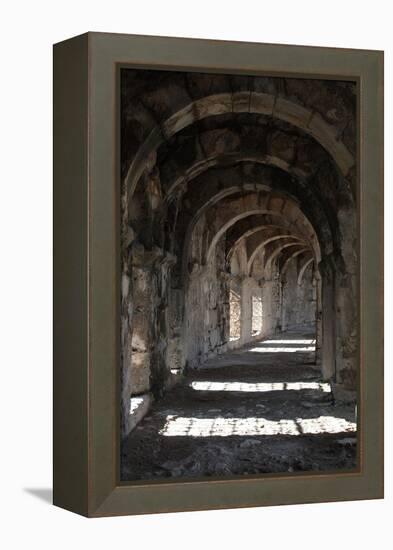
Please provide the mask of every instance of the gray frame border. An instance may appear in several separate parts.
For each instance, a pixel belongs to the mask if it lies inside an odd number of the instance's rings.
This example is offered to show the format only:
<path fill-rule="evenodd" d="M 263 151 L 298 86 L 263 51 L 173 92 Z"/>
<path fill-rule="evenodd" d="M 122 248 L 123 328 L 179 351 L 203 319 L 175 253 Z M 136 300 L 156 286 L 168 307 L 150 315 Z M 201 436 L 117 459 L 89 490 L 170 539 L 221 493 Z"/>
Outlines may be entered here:
<path fill-rule="evenodd" d="M 54 433 L 54 504 L 90 517 L 362 499 L 383 498 L 383 52 L 373 51 L 97 33 L 89 33 L 55 45 L 54 50 Z M 358 174 L 360 233 L 360 398 L 361 466 L 359 471 L 322 474 L 264 476 L 246 478 L 125 484 L 118 481 L 119 309 L 119 245 L 120 209 L 117 153 L 116 78 L 118 65 L 130 65 L 148 68 L 258 74 L 314 78 L 338 78 L 358 81 L 359 107 Z"/>

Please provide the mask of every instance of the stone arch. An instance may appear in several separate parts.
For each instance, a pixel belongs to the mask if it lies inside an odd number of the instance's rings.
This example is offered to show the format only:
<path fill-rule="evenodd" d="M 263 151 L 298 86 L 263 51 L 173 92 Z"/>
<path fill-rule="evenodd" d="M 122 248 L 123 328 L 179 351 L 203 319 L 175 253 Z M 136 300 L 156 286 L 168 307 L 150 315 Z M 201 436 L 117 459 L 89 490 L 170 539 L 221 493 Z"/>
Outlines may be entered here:
<path fill-rule="evenodd" d="M 299 244 L 305 244 L 303 240 L 299 237 L 289 234 L 284 234 L 273 237 L 261 242 L 258 246 L 256 246 L 249 259 L 248 258 L 248 263 L 247 267 L 248 269 L 248 273 L 250 273 L 254 259 L 260 250 L 270 243 L 278 240 L 291 238 L 291 239 L 299 242 Z"/>
<path fill-rule="evenodd" d="M 250 220 L 252 226 L 246 229 L 240 229 L 236 231 L 236 225 L 233 229 L 234 235 L 230 234 L 230 239 L 227 248 L 227 259 L 229 260 L 239 243 L 246 239 L 251 240 L 256 233 L 265 232 L 273 231 L 278 235 L 283 231 L 291 235 L 295 235 L 302 239 L 306 236 L 296 232 L 300 229 L 294 225 L 286 224 L 288 225 L 273 224 L 268 222 L 262 223 L 262 219 L 258 218 L 254 222 Z M 258 237 L 258 242 L 252 249 L 247 246 L 248 254 L 252 254 L 256 246 L 260 245 L 260 240 Z M 309 235 L 309 240 L 312 240 L 312 235 Z"/>
<path fill-rule="evenodd" d="M 206 256 L 206 263 L 211 259 L 214 249 L 217 243 L 227 230 L 238 221 L 246 217 L 251 216 L 257 214 L 266 214 L 270 215 L 279 219 L 284 219 L 284 217 L 281 213 L 269 210 L 247 210 L 229 219 L 217 232 L 213 238 L 209 246 Z"/>
<path fill-rule="evenodd" d="M 325 121 L 319 113 L 301 106 L 284 98 L 261 92 L 229 92 L 207 96 L 191 102 L 152 129 L 147 137 L 134 156 L 125 179 L 126 187 L 128 191 L 128 201 L 132 196 L 140 178 L 146 167 L 146 159 L 151 159 L 160 145 L 176 133 L 199 120 L 228 113 L 254 113 L 265 115 L 285 121 L 302 130 L 313 137 L 332 157 L 344 177 L 346 176 L 354 164 L 354 158 L 345 145 L 340 139 L 336 128 Z"/>
<path fill-rule="evenodd" d="M 274 261 L 284 249 L 291 248 L 295 246 L 298 247 L 302 247 L 304 243 L 300 243 L 296 240 L 291 239 L 291 240 L 288 239 L 289 242 L 284 243 L 277 246 L 266 259 L 265 266 L 266 271 L 269 272 L 271 271 L 272 265 Z"/>
<path fill-rule="evenodd" d="M 304 274 L 307 269 L 314 260 L 314 258 L 310 258 L 309 260 L 305 261 L 303 265 L 300 269 L 298 279 L 298 285 L 301 285 L 303 280 Z"/>
<path fill-rule="evenodd" d="M 197 163 L 197 166 L 194 165 L 172 183 L 166 194 L 166 200 L 170 200 L 173 195 L 178 191 L 179 187 L 186 185 L 193 179 L 199 176 L 210 169 L 220 165 L 228 165 L 229 161 L 233 165 L 239 164 L 243 162 L 249 162 L 276 167 L 288 173 L 304 179 L 309 175 L 304 171 L 299 168 L 293 167 L 286 161 L 276 156 L 267 154 L 253 155 L 245 153 L 241 154 L 228 154 L 217 156 L 213 156 Z"/>
<path fill-rule="evenodd" d="M 304 240 L 309 242 L 309 244 L 313 249 L 317 258 L 321 259 L 321 252 L 319 247 L 319 243 L 312 225 L 304 215 L 295 201 L 278 193 L 270 193 L 266 194 L 261 203 L 261 196 L 254 191 L 266 191 L 266 187 L 255 184 L 243 184 L 243 191 L 251 190 L 250 194 L 246 195 L 240 199 L 234 199 L 235 208 L 232 210 L 228 204 L 220 227 L 211 239 L 206 255 L 206 262 L 211 258 L 214 248 L 217 243 L 227 230 L 240 220 L 250 216 L 259 215 L 268 215 L 281 222 L 285 225 L 288 221 L 298 227 L 299 235 L 304 234 Z M 238 193 L 240 189 L 233 187 L 212 197 L 208 203 L 202 206 L 196 213 L 189 225 L 188 231 L 189 235 L 185 245 L 187 246 L 188 241 L 192 232 L 193 228 L 204 211 L 208 208 L 216 204 L 225 197 L 229 197 Z M 273 209 L 274 203 L 273 199 L 281 199 L 277 209 Z M 273 204 L 269 209 L 263 206 L 270 202 Z M 237 200 L 242 200 L 239 208 L 236 204 Z M 186 255 L 186 248 L 183 253 Z"/>
<path fill-rule="evenodd" d="M 309 250 L 308 248 L 305 248 L 295 251 L 289 255 L 289 257 L 285 260 L 283 265 L 281 269 L 281 273 L 283 277 L 284 276 L 287 269 L 288 269 L 289 265 L 296 257 L 305 252 Z"/>
<path fill-rule="evenodd" d="M 211 206 L 219 201 L 237 193 L 242 194 L 246 197 L 247 193 L 260 192 L 260 202 L 258 206 L 258 212 L 261 208 L 261 200 L 266 207 L 269 197 L 264 192 L 270 191 L 273 202 L 281 204 L 275 204 L 275 208 L 281 212 L 287 223 L 296 222 L 296 217 L 287 209 L 290 202 L 299 204 L 298 200 L 289 194 L 281 179 L 270 181 L 269 178 L 273 177 L 271 171 L 261 170 L 249 174 L 248 169 L 244 168 L 235 172 L 228 170 L 218 170 L 209 175 L 208 181 L 204 178 L 185 193 L 181 198 L 182 210 L 181 215 L 176 218 L 178 242 L 184 242 L 184 234 L 188 233 L 188 239 L 198 218 Z M 313 242 L 312 247 L 318 250 L 320 242 L 325 254 L 332 252 L 336 239 L 332 234 L 333 229 L 331 221 L 326 217 L 322 204 L 318 200 L 314 200 L 306 214 L 299 207 L 297 217 L 303 220 L 304 228 L 300 233 L 304 234 L 307 230 Z M 186 201 L 193 207 L 185 210 L 183 205 Z M 200 191 L 201 182 L 205 182 L 205 188 Z M 321 254 L 317 253 L 317 261 L 320 261 Z M 334 227 L 337 229 L 338 223 L 333 223 Z M 266 183 L 260 183 L 266 179 Z M 287 188 L 291 188 L 289 182 Z"/>

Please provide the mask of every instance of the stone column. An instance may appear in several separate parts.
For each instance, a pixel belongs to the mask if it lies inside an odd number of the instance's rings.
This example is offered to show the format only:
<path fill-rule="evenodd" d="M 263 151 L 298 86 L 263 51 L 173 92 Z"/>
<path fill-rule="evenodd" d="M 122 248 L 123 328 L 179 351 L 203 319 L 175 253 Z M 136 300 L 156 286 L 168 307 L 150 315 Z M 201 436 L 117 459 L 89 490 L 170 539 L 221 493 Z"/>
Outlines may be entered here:
<path fill-rule="evenodd" d="M 165 370 L 165 359 L 163 368 L 161 361 L 157 362 L 157 357 L 166 356 L 163 352 L 167 342 L 166 327 L 167 322 L 166 315 L 167 300 L 166 295 L 166 280 L 168 276 L 169 265 L 173 262 L 173 258 L 168 258 L 161 248 L 156 247 L 151 250 L 146 250 L 142 244 L 134 241 L 129 247 L 123 259 L 122 294 L 122 324 L 121 328 L 122 350 L 122 418 L 123 434 L 126 435 L 130 429 L 129 409 L 131 397 L 152 392 L 158 393 L 164 390 L 160 380 L 166 377 L 160 372 Z"/>
<path fill-rule="evenodd" d="M 219 353 L 227 351 L 227 347 L 230 337 L 229 335 L 230 331 L 230 317 L 229 294 L 231 275 L 228 271 L 220 270 L 217 274 L 217 281 L 219 290 L 217 304 L 219 314 L 218 315 L 218 327 L 221 344 L 219 351 Z"/>
<path fill-rule="evenodd" d="M 206 273 L 205 268 L 195 261 L 190 264 L 190 271 L 186 281 L 183 281 L 183 287 L 177 291 L 177 295 L 182 304 L 181 316 L 179 320 L 181 328 L 181 346 L 183 350 L 185 366 L 188 368 L 194 368 L 204 361 L 207 328 L 208 308 L 208 303 Z"/>
<path fill-rule="evenodd" d="M 126 436 L 130 430 L 129 417 L 131 389 L 131 370 L 132 344 L 132 308 L 131 275 L 131 251 L 135 236 L 134 231 L 123 222 L 122 229 L 122 240 L 123 244 L 122 253 L 121 307 L 121 404 L 121 430 L 122 436 Z"/>
<path fill-rule="evenodd" d="M 281 280 L 280 293 L 280 299 L 281 321 L 281 332 L 285 332 L 287 328 L 287 313 L 285 295 L 288 286 L 286 281 L 284 279 L 282 282 Z"/>
<path fill-rule="evenodd" d="M 359 362 L 359 345 L 358 322 L 359 318 L 358 301 L 358 277 L 357 224 L 355 203 L 351 203 L 338 210 L 338 217 L 340 225 L 341 241 L 341 253 L 337 260 L 338 268 L 336 272 L 336 310 L 337 314 L 336 347 L 337 351 L 336 374 L 336 382 L 342 387 L 339 389 L 355 391 L 357 384 L 357 374 Z"/>
<path fill-rule="evenodd" d="M 335 325 L 336 321 L 335 308 L 335 266 L 331 256 L 321 262 L 320 269 L 322 276 L 322 375 L 325 380 L 335 380 L 336 372 L 336 356 Z"/>
<path fill-rule="evenodd" d="M 336 381 L 338 384 L 342 384 L 345 389 L 356 390 L 356 376 L 358 355 L 357 354 L 357 323 L 356 276 L 349 274 L 344 274 L 338 273 L 336 283 L 336 300 L 337 320 L 336 341 L 337 351 L 336 370 L 337 374 Z"/>
<path fill-rule="evenodd" d="M 123 365 L 123 380 L 127 379 L 127 384 L 123 384 L 123 401 L 125 426 L 125 435 L 130 432 L 149 410 L 152 400 L 150 377 L 150 354 L 152 305 L 151 296 L 151 271 L 135 264 L 131 266 L 129 310 L 131 322 L 129 326 L 129 334 L 127 339 L 130 343 L 127 354 L 124 358 Z M 131 410 L 131 399 L 136 396 L 142 401 L 135 409 Z"/>
<path fill-rule="evenodd" d="M 166 363 L 170 371 L 173 371 L 180 374 L 184 369 L 185 363 L 185 359 L 181 343 L 182 341 L 182 320 L 183 298 L 184 289 L 180 288 L 169 288 L 168 293 L 168 341 L 166 351 Z"/>
<path fill-rule="evenodd" d="M 281 309 L 280 304 L 281 300 L 280 291 L 280 284 L 277 279 L 264 280 L 263 285 L 262 292 L 264 308 L 263 321 L 263 336 L 271 335 L 282 329 L 281 328 Z"/>
<path fill-rule="evenodd" d="M 132 347 L 132 309 L 130 291 L 130 275 L 128 267 L 127 271 L 123 271 L 121 289 L 122 293 L 121 302 L 121 432 L 123 437 L 127 435 L 131 428 L 129 424 L 130 399 L 131 395 L 131 369 Z"/>
<path fill-rule="evenodd" d="M 316 324 L 315 322 L 316 330 L 316 364 L 321 366 L 322 358 L 322 304 L 322 287 L 321 278 L 318 272 L 315 277 L 316 303 Z"/>
<path fill-rule="evenodd" d="M 252 337 L 252 300 L 250 284 L 250 277 L 244 276 L 241 282 L 241 346 L 251 341 Z"/>
<path fill-rule="evenodd" d="M 152 315 L 151 348 L 151 359 L 150 378 L 151 388 L 155 397 L 161 396 L 164 392 L 171 373 L 170 371 L 171 367 L 167 360 L 168 356 L 167 353 L 168 343 L 172 338 L 169 322 L 169 309 L 168 307 L 170 298 L 169 294 L 170 290 L 171 271 L 172 267 L 176 262 L 176 257 L 171 254 L 165 252 L 161 249 L 157 248 L 152 251 L 150 258 L 152 265 L 153 288 L 155 292 Z"/>
<path fill-rule="evenodd" d="M 132 332 L 131 340 L 132 346 L 132 352 L 130 365 L 131 391 L 131 395 L 136 395 L 150 391 L 150 376 L 151 372 L 150 367 L 153 318 L 153 304 L 155 292 L 153 286 L 152 261 L 142 244 L 135 243 L 132 248 L 131 261 L 131 290 L 132 322 L 131 326 Z"/>

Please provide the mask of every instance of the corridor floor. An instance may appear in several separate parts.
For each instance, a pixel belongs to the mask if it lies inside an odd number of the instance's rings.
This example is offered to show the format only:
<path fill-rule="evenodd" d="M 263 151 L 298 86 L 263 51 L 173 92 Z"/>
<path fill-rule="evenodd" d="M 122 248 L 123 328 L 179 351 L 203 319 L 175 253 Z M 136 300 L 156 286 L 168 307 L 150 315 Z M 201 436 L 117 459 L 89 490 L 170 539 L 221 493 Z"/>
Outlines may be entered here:
<path fill-rule="evenodd" d="M 161 400 L 155 403 L 149 413 L 131 433 L 122 445 L 121 476 L 124 481 L 158 478 L 187 478 L 268 473 L 351 469 L 356 467 L 356 421 L 354 404 L 334 404 L 330 386 L 321 380 L 319 369 L 314 366 L 314 335 L 307 333 L 285 333 L 253 344 L 245 348 L 224 354 L 208 361 L 202 368 L 193 371 Z"/>

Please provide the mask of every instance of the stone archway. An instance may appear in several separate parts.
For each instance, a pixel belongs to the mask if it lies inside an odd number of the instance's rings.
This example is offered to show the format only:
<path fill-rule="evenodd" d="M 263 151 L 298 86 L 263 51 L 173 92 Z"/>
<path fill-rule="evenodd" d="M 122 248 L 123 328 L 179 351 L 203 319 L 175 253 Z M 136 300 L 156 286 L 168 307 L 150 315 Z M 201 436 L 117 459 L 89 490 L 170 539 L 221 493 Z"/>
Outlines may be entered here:
<path fill-rule="evenodd" d="M 122 293 L 123 433 L 131 429 L 127 419 L 129 400 L 146 394 L 159 401 L 187 373 L 228 352 L 270 337 L 274 343 L 290 332 L 308 333 L 310 338 L 294 337 L 294 341 L 312 340 L 315 352 L 312 358 L 324 379 L 353 389 L 356 378 L 356 308 L 356 267 L 355 174 L 354 109 L 350 86 L 288 79 L 183 73 L 149 72 L 149 79 L 130 71 L 123 87 L 122 128 L 122 243 L 123 288 Z M 261 345 L 255 353 L 265 353 L 267 348 Z"/>

